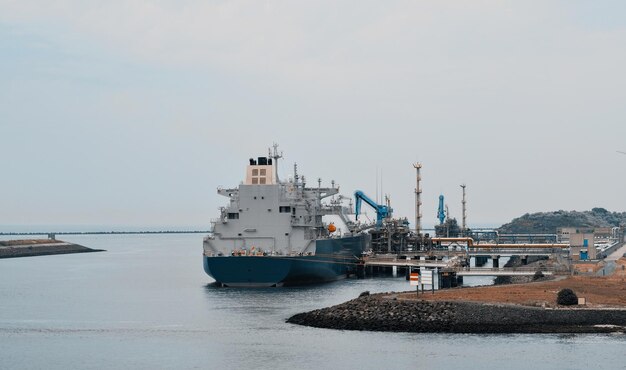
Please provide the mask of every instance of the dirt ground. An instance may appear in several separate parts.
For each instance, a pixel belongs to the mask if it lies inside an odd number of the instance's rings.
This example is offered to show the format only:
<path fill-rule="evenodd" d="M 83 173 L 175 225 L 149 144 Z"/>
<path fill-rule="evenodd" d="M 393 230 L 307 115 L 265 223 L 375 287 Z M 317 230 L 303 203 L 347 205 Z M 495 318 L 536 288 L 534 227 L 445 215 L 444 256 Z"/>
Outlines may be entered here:
<path fill-rule="evenodd" d="M 556 307 L 557 292 L 565 288 L 570 288 L 580 297 L 586 298 L 587 306 L 596 308 L 605 307 L 626 307 L 626 258 L 622 258 L 616 261 L 617 265 L 615 272 L 607 277 L 571 276 L 561 279 L 523 284 L 518 284 L 465 288 L 456 288 L 437 291 L 433 294 L 427 292 L 420 294 L 419 299 L 446 301 L 470 301 L 494 303 L 505 303 L 535 306 Z M 407 292 L 399 295 L 399 299 L 416 299 L 416 294 Z"/>
<path fill-rule="evenodd" d="M 585 263 L 579 263 L 573 264 L 573 266 L 574 270 L 580 273 L 595 273 L 602 269 L 605 265 L 604 261 L 599 263 L 595 263 L 591 264 Z"/>

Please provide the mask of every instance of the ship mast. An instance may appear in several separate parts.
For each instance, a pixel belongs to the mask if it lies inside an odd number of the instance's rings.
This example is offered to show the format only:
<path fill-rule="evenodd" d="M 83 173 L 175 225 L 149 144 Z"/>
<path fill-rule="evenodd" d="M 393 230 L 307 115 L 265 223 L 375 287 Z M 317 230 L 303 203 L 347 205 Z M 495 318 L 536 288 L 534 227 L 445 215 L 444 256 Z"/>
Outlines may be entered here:
<path fill-rule="evenodd" d="M 281 151 L 279 155 L 278 153 L 278 144 L 274 142 L 273 147 L 273 153 L 271 148 L 268 149 L 268 156 L 274 160 L 275 172 L 275 177 L 276 183 L 279 183 L 278 170 L 278 159 L 283 157 L 283 152 Z"/>

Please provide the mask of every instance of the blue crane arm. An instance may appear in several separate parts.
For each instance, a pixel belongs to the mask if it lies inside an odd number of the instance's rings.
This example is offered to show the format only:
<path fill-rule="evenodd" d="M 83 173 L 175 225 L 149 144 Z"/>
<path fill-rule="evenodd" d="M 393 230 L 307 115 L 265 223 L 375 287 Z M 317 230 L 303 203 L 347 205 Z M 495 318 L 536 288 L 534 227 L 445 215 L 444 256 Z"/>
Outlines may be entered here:
<path fill-rule="evenodd" d="M 392 210 L 385 205 L 380 205 L 367 196 L 361 191 L 357 190 L 354 194 L 356 199 L 355 206 L 356 216 L 357 220 L 360 213 L 361 206 L 362 202 L 364 202 L 372 207 L 376 211 L 377 217 L 377 222 L 376 224 L 379 228 L 382 224 L 382 220 L 390 215 Z"/>
<path fill-rule="evenodd" d="M 364 201 L 373 208 L 376 209 L 381 206 L 374 201 L 362 192 L 362 191 L 359 190 L 355 192 L 355 196 L 357 203 L 357 217 L 360 209 L 361 200 L 362 201 Z"/>

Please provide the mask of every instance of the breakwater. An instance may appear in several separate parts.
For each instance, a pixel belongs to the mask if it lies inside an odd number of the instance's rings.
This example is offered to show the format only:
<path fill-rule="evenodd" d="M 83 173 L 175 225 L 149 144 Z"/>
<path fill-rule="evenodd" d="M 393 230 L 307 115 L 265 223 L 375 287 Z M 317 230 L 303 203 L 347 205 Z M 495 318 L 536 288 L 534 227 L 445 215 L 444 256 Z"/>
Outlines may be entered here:
<path fill-rule="evenodd" d="M 348 330 L 359 330 L 401 332 L 482 333 L 595 333 L 624 332 L 626 328 L 626 309 L 616 309 L 558 308 L 554 309 L 516 305 L 504 305 L 469 302 L 453 302 L 398 299 L 393 294 L 365 296 L 334 306 L 294 315 L 286 322 L 315 327 Z"/>
<path fill-rule="evenodd" d="M 100 252 L 105 250 L 99 249 L 93 249 L 81 245 L 59 241 L 37 240 L 31 240 L 29 241 L 12 241 L 0 242 L 0 259 L 5 258 L 28 257 L 50 255 L 80 253 Z"/>

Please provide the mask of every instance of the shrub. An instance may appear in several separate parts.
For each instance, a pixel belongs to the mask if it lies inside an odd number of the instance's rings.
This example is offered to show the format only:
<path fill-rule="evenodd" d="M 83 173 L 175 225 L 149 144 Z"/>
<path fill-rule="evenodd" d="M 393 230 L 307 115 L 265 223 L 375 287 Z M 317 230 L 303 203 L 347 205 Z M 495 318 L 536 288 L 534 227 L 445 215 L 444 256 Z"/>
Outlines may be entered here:
<path fill-rule="evenodd" d="M 533 281 L 538 280 L 544 278 L 544 275 L 541 270 L 537 270 L 539 271 L 536 271 L 533 277 Z"/>
<path fill-rule="evenodd" d="M 570 289 L 566 288 L 558 292 L 557 299 L 557 304 L 569 306 L 570 305 L 577 305 L 578 303 L 578 298 L 576 294 Z"/>
<path fill-rule="evenodd" d="M 513 282 L 511 276 L 497 276 L 494 281 L 494 285 L 499 285 L 512 284 Z"/>

